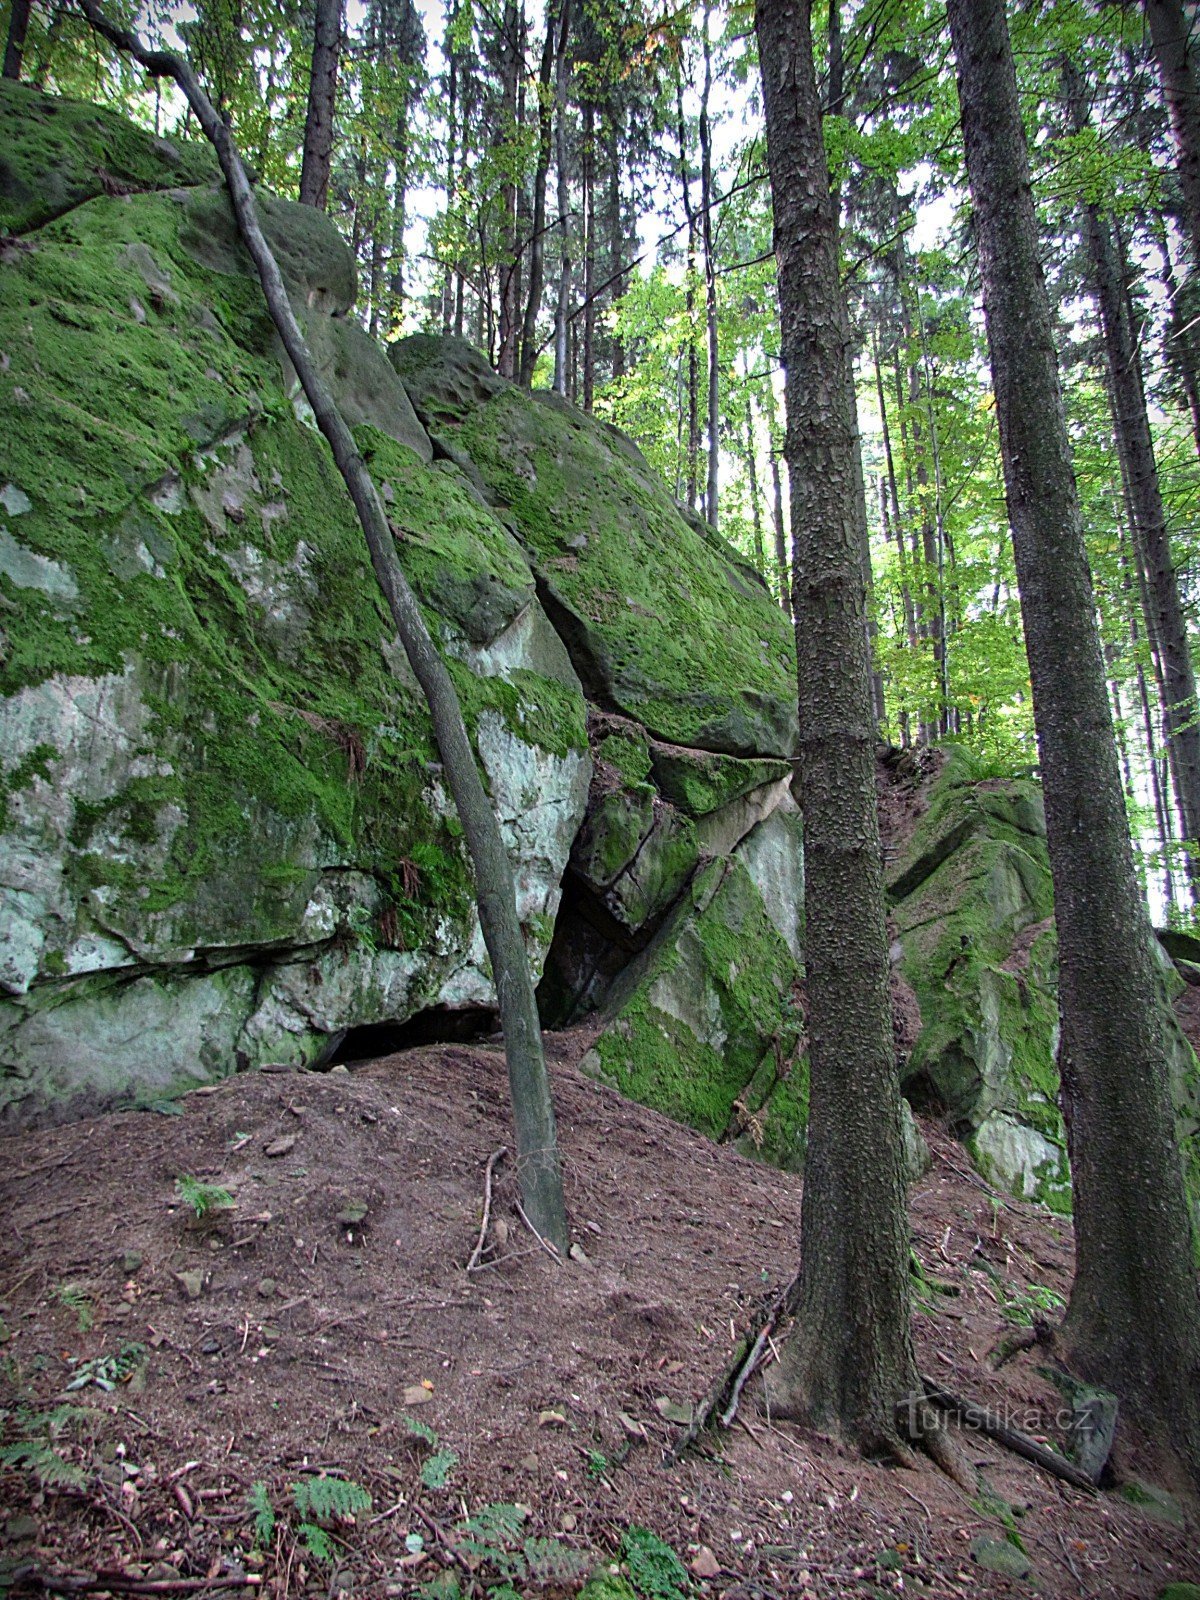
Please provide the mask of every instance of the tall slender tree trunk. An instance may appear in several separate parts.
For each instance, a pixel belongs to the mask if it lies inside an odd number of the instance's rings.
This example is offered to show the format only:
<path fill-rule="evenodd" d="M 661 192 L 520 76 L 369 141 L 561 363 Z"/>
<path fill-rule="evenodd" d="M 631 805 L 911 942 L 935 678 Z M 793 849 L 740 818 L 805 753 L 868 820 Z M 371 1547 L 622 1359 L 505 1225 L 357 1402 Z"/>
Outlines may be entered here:
<path fill-rule="evenodd" d="M 1200 453 L 1200 380 L 1191 328 L 1185 319 L 1180 302 L 1179 286 L 1172 257 L 1167 229 L 1161 213 L 1156 213 L 1149 221 L 1161 262 L 1161 279 L 1169 308 L 1169 320 L 1164 353 L 1167 366 L 1177 377 L 1183 392 L 1198 453 Z"/>
<path fill-rule="evenodd" d="M 447 139 L 444 175 L 447 215 L 452 218 L 456 210 L 456 172 L 459 137 L 458 123 L 459 111 L 458 57 L 452 41 L 458 15 L 458 7 L 456 3 L 449 13 L 446 38 L 447 70 Z M 458 281 L 459 296 L 457 326 L 455 315 L 455 275 L 452 263 L 448 259 L 444 268 L 442 292 L 442 329 L 444 336 L 453 332 L 462 336 L 461 276 Z"/>
<path fill-rule="evenodd" d="M 608 206 L 610 275 L 612 280 L 609 292 L 610 305 L 616 309 L 624 293 L 624 275 L 621 271 L 624 255 L 624 237 L 621 194 L 622 136 L 623 120 L 615 101 L 610 108 L 608 119 Z M 612 335 L 611 355 L 612 377 L 619 380 L 625 374 L 625 344 L 619 329 L 614 325 Z"/>
<path fill-rule="evenodd" d="M 553 79 L 556 49 L 559 32 L 559 19 L 553 6 L 548 9 L 537 87 L 538 107 L 538 149 L 534 180 L 534 198 L 528 253 L 528 286 L 521 341 L 519 381 L 526 388 L 531 387 L 537 356 L 537 322 L 544 286 L 545 235 L 546 231 L 546 196 L 552 152 L 554 109 Z"/>
<path fill-rule="evenodd" d="M 570 31 L 570 0 L 561 0 L 560 25 L 555 74 L 555 156 L 557 183 L 558 228 L 560 243 L 560 267 L 554 327 L 554 391 L 565 397 L 568 392 L 568 354 L 569 308 L 572 273 L 570 207 L 570 172 L 568 163 L 567 120 L 569 69 L 567 50 Z"/>
<path fill-rule="evenodd" d="M 322 211 L 326 209 L 333 145 L 334 119 L 342 18 L 342 0 L 316 0 L 314 20 L 313 48 L 299 194 L 299 201 Z"/>
<path fill-rule="evenodd" d="M 917 635 L 907 557 L 903 534 L 903 527 L 888 413 L 879 349 L 877 341 L 872 345 L 886 472 L 886 492 L 889 497 L 894 527 L 900 573 L 902 605 L 906 638 L 910 649 L 916 649 Z M 886 514 L 888 504 L 885 499 L 884 508 Z"/>
<path fill-rule="evenodd" d="M 13 0 L 4 56 L 2 77 L 16 82 L 20 78 L 31 11 L 31 0 Z"/>
<path fill-rule="evenodd" d="M 1128 487 L 1133 532 L 1145 564 L 1153 610 L 1153 626 L 1164 674 L 1164 731 L 1172 750 L 1184 839 L 1200 852 L 1200 714 L 1186 624 L 1174 565 L 1146 401 L 1139 345 L 1130 315 L 1113 228 L 1095 205 L 1084 206 L 1084 219 L 1094 297 L 1100 316 L 1114 415 L 1114 432 Z M 1086 126 L 1082 78 L 1070 61 L 1064 66 L 1064 82 L 1076 133 Z M 1200 869 L 1200 857 L 1194 863 L 1193 880 Z"/>
<path fill-rule="evenodd" d="M 752 401 L 749 387 L 747 384 L 745 399 L 745 456 L 749 481 L 752 524 L 756 564 L 760 572 L 766 575 L 767 565 L 763 534 L 763 523 L 758 481 L 756 451 L 756 439 Z"/>
<path fill-rule="evenodd" d="M 686 280 L 685 287 L 685 325 L 687 333 L 687 503 L 690 510 L 696 510 L 698 491 L 699 426 L 698 365 L 695 334 L 695 300 L 697 241 L 697 220 L 691 197 L 691 177 L 688 159 L 688 140 L 681 74 L 677 80 L 677 119 L 679 150 L 679 172 L 687 231 Z"/>
<path fill-rule="evenodd" d="M 789 559 L 780 458 L 780 442 L 777 435 L 776 404 L 773 384 L 769 375 L 765 387 L 767 420 L 772 481 L 772 514 L 774 534 L 777 586 L 780 605 L 789 619 L 793 614 L 791 583 L 791 564 Z"/>
<path fill-rule="evenodd" d="M 857 430 L 848 381 L 851 334 L 840 285 L 837 247 L 812 50 L 810 0 L 757 0 L 756 27 L 763 81 L 787 394 L 787 453 L 791 479 L 801 744 L 799 774 L 806 829 L 806 955 L 811 1077 L 798 1317 L 769 1385 L 772 1409 L 822 1425 L 839 1424 L 869 1448 L 895 1446 L 897 1408 L 917 1383 L 909 1324 L 907 1228 L 901 1167 L 900 1093 L 890 1019 L 887 945 L 875 788 L 875 720 L 872 712 L 856 450 Z"/>
<path fill-rule="evenodd" d="M 713 180 L 710 105 L 712 82 L 712 63 L 710 33 L 710 6 L 707 2 L 704 9 L 703 34 L 704 76 L 699 118 L 699 131 L 701 154 L 701 228 L 704 252 L 707 355 L 707 481 L 705 508 L 706 519 L 714 528 L 719 524 L 719 472 L 720 394 L 716 268 L 713 235 Z"/>
<path fill-rule="evenodd" d="M 473 870 L 481 925 L 492 966 L 508 1063 L 523 1200 L 537 1230 L 564 1254 L 568 1239 L 553 1108 L 532 981 L 518 915 L 512 869 L 496 815 L 484 789 L 451 678 L 397 557 L 395 538 L 372 478 L 351 432 L 318 373 L 294 313 L 279 268 L 259 223 L 254 194 L 232 137 L 187 64 L 173 55 L 148 50 L 135 35 L 108 22 L 93 0 L 80 0 L 81 9 L 96 30 L 156 75 L 169 75 L 178 83 L 216 151 L 225 178 L 239 233 L 256 267 L 268 309 L 354 505 L 377 578 L 410 665 L 425 695 L 447 780 L 462 827 Z"/>
<path fill-rule="evenodd" d="M 589 414 L 593 411 L 594 399 L 595 323 L 595 199 L 594 190 L 595 158 L 594 107 L 591 99 L 586 99 L 583 108 L 582 176 L 584 211 L 583 307 L 582 390 L 583 410 Z"/>
<path fill-rule="evenodd" d="M 1136 1405 L 1173 1439 L 1193 1476 L 1200 1482 L 1200 1298 L 1193 1270 L 1189 1218 L 1169 1087 L 1164 1025 L 1149 924 L 1134 868 L 1059 376 L 1050 304 L 1037 253 L 1038 236 L 1020 105 L 1003 0 L 949 0 L 948 11 L 955 55 L 1002 454 L 1041 760 L 1058 935 L 1061 1028 L 1060 1075 L 1074 1192 L 1076 1275 L 1062 1334 L 1062 1345 L 1079 1371 Z"/>
<path fill-rule="evenodd" d="M 1145 0 L 1145 10 L 1163 92 L 1168 109 L 1177 152 L 1177 170 L 1184 201 L 1184 222 L 1191 240 L 1194 270 L 1200 270 L 1200 88 L 1197 81 L 1197 58 L 1200 53 L 1200 38 L 1196 35 L 1195 21 L 1181 0 Z"/>
<path fill-rule="evenodd" d="M 496 356 L 496 367 L 501 376 L 515 380 L 517 376 L 518 343 L 521 324 L 519 302 L 520 280 L 518 245 L 518 217 L 519 191 L 516 183 L 506 179 L 501 192 L 503 219 L 498 267 L 500 301 L 498 315 L 499 344 Z M 520 126 L 520 75 L 523 53 L 524 11 L 510 0 L 504 7 L 502 23 L 502 138 L 511 148 L 515 148 Z"/>

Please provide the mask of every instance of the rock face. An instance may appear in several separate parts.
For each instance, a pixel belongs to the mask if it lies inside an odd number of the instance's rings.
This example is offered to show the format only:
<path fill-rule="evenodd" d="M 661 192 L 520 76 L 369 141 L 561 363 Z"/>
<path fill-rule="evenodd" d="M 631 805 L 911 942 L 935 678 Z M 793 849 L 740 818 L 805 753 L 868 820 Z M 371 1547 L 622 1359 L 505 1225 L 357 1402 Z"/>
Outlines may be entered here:
<path fill-rule="evenodd" d="M 426 710 L 384 612 L 345 493 L 276 339 L 206 150 L 153 139 L 119 118 L 6 83 L 0 89 L 0 227 L 15 235 L 0 283 L 6 447 L 0 518 L 0 1119 L 11 1125 L 162 1097 L 241 1065 L 318 1059 L 345 1029 L 437 1008 L 490 1007 L 494 997 L 457 822 L 443 784 Z M 449 663 L 512 856 L 532 967 L 539 972 L 552 941 L 569 857 L 575 901 L 587 894 L 621 932 L 623 967 L 681 910 L 700 862 L 743 848 L 742 899 L 779 941 L 753 881 L 757 873 L 784 928 L 796 920 L 785 885 L 800 883 L 798 829 L 783 779 L 793 739 L 789 630 L 758 579 L 715 536 L 680 515 L 627 439 L 551 400 L 514 390 L 465 347 L 409 340 L 388 358 L 351 319 L 354 267 L 332 226 L 315 212 L 260 194 L 265 224 L 313 350 L 366 455 L 396 530 L 398 551 Z M 645 755 L 644 771 L 593 785 L 593 744 L 619 726 Z"/>
<path fill-rule="evenodd" d="M 713 531 L 681 514 L 627 438 L 548 395 L 527 395 L 498 378 L 478 353 L 459 342 L 416 337 L 392 345 L 390 354 L 439 455 L 464 468 L 483 500 L 516 536 L 533 568 L 539 598 L 570 653 L 587 695 L 594 770 L 586 817 L 570 852 L 563 897 L 540 997 L 545 1017 L 562 1023 L 598 1010 L 604 1028 L 583 1065 L 635 1098 L 766 1159 L 797 1166 L 803 1156 L 807 1082 L 799 1001 L 803 875 L 800 817 L 788 784 L 796 736 L 793 652 L 789 629 L 762 581 Z"/>
<path fill-rule="evenodd" d="M 1 225 L 23 231 L 0 280 L 6 477 L 0 485 L 0 773 L 0 1101 L 9 1124 L 166 1094 L 247 1063 L 315 1059 L 343 1029 L 439 1006 L 489 1005 L 493 988 L 472 902 L 469 872 L 422 701 L 385 616 L 351 508 L 287 368 L 219 190 L 180 186 L 207 168 L 101 112 L 47 101 L 5 83 Z M 344 316 L 355 294 L 351 259 L 323 216 L 267 197 L 264 213 L 296 307 L 365 452 L 397 530 L 399 552 L 451 667 L 516 866 L 520 912 L 536 969 L 549 945 L 565 861 L 584 812 L 591 770 L 580 681 L 536 597 L 533 573 L 518 542 L 453 466 L 432 463 L 432 447 L 384 353 Z M 38 186 L 32 165 L 60 128 L 86 130 L 95 164 L 143 191 L 114 197 L 70 163 L 70 138 L 51 148 L 63 179 Z"/>
<path fill-rule="evenodd" d="M 921 1031 L 903 1071 L 905 1092 L 917 1107 L 938 1111 L 966 1143 L 981 1171 L 1006 1190 L 1065 1211 L 1071 1209 L 1065 1133 L 1057 1104 L 1057 973 L 1052 890 L 1040 788 L 1031 780 L 976 782 L 963 751 L 951 751 L 929 792 L 927 808 L 907 844 L 889 868 L 887 879 L 903 974 L 913 987 L 921 1010 Z M 1200 1202 L 1200 1069 L 1167 1004 L 1167 1032 L 1179 1135 L 1194 1205 Z M 1168 955 L 1160 949 L 1166 1003 L 1183 987 Z"/>

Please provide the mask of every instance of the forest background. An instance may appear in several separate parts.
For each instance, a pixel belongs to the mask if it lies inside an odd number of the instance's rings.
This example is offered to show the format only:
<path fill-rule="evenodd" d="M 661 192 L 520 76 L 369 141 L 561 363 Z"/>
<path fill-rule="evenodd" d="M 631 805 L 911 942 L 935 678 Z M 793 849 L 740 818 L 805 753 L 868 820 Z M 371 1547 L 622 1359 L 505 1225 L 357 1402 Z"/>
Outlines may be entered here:
<path fill-rule="evenodd" d="M 663 9 L 635 0 L 331 0 L 199 0 L 199 4 L 108 8 L 166 45 L 184 44 L 260 179 L 282 194 L 300 193 L 315 41 L 324 38 L 324 78 L 334 95 L 325 204 L 360 263 L 359 313 L 371 333 L 455 332 L 483 348 L 506 376 L 558 392 L 631 433 L 677 495 L 755 562 L 787 609 L 791 548 L 771 209 L 752 11 L 744 4 Z M 840 0 L 814 13 L 826 143 L 840 216 L 842 273 L 852 318 L 870 546 L 877 704 L 883 736 L 901 745 L 958 739 L 974 752 L 980 777 L 1034 768 L 1037 754 L 965 182 L 956 90 L 943 9 L 935 0 Z M 1014 6 L 1010 17 L 1112 704 L 1140 869 L 1156 920 L 1191 923 L 1192 840 L 1181 722 L 1164 619 L 1173 595 L 1189 658 L 1195 608 L 1200 447 L 1200 304 L 1172 131 L 1142 7 L 1060 0 Z M 109 49 L 67 6 L 21 0 L 0 9 L 8 77 L 118 107 L 159 132 L 197 136 L 180 98 Z"/>

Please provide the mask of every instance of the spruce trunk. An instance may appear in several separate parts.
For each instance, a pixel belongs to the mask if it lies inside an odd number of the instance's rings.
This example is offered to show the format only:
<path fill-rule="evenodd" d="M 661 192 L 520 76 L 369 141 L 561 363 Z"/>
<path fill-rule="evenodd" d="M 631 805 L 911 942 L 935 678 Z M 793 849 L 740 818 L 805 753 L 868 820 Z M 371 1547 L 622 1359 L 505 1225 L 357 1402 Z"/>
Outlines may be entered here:
<path fill-rule="evenodd" d="M 1200 1297 L 1193 1272 L 1188 1212 L 1168 1084 L 1164 1021 L 1146 909 L 1137 886 L 1062 398 L 1049 300 L 1037 253 L 1038 236 L 1019 99 L 1003 0 L 948 0 L 1002 454 L 1038 733 L 1058 934 L 1061 1027 L 1060 1070 L 1074 1193 L 1076 1276 L 1062 1335 L 1064 1348 L 1083 1375 L 1114 1390 L 1172 1436 L 1192 1474 L 1200 1478 Z"/>
<path fill-rule="evenodd" d="M 805 819 L 807 984 L 811 1077 L 798 1316 L 769 1388 L 772 1409 L 819 1425 L 840 1425 L 868 1449 L 895 1444 L 895 1407 L 915 1390 L 916 1376 L 909 1325 L 907 1228 L 901 1166 L 900 1094 L 891 1027 L 888 964 L 874 769 L 875 728 L 871 702 L 856 429 L 848 374 L 852 338 L 839 282 L 836 237 L 812 53 L 810 0 L 757 0 L 756 25 L 763 82 L 786 380 L 787 454 L 791 483 L 800 724 L 799 786 Z"/>

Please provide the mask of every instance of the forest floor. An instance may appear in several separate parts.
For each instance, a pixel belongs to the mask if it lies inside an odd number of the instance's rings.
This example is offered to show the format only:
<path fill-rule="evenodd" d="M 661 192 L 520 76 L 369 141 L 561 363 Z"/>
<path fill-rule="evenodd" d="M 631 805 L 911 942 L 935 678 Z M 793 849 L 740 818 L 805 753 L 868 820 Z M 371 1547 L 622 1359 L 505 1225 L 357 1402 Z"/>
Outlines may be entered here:
<path fill-rule="evenodd" d="M 511 1162 L 497 1161 L 487 1245 L 476 1270 L 466 1270 L 479 1234 L 488 1157 L 510 1141 L 504 1056 L 494 1046 L 431 1046 L 334 1073 L 251 1072 L 186 1096 L 175 1115 L 129 1112 L 0 1141 L 0 1304 L 6 1437 L 53 1478 L 52 1448 L 78 1481 L 40 1487 L 32 1470 L 0 1468 L 0 1588 L 58 1593 L 408 1596 L 441 1571 L 479 1592 L 510 1574 L 520 1595 L 574 1593 L 580 1572 L 624 1561 L 649 1597 L 681 1593 L 662 1552 L 630 1526 L 650 1528 L 680 1555 L 697 1594 L 753 1600 L 845 1595 L 1155 1597 L 1170 1581 L 1200 1580 L 1200 1542 L 1180 1500 L 1136 1486 L 1157 1476 L 1145 1443 L 1123 1424 L 1115 1487 L 1095 1495 L 1066 1486 L 974 1434 L 960 1436 L 979 1488 L 969 1496 L 937 1471 L 872 1466 L 830 1440 L 771 1418 L 753 1385 L 732 1424 L 673 1466 L 663 1461 L 692 1405 L 707 1393 L 756 1310 L 791 1278 L 795 1265 L 802 1184 L 626 1100 L 578 1072 L 587 1030 L 548 1036 L 577 1258 L 562 1264 L 540 1248 L 517 1214 Z M 925 1273 L 914 1321 L 921 1370 L 1047 1440 L 1061 1440 L 1060 1399 L 1035 1348 L 996 1367 L 989 1353 L 1068 1293 L 1072 1262 L 1070 1226 L 1041 1209 L 993 1196 L 938 1126 L 924 1123 L 934 1165 L 911 1192 L 913 1243 Z M 291 1486 L 338 1474 L 369 1490 L 371 1506 L 333 1524 L 330 1559 L 311 1554 Z M 981 1537 L 1029 1555 L 1029 1578 L 1002 1577 L 973 1558 Z M 175 1187 L 181 1177 L 226 1189 L 235 1203 L 198 1221 Z M 273 1502 L 275 1528 L 254 1538 L 254 1484 Z M 473 1539 L 462 1525 L 480 1506 L 501 1504 Z M 47 1420 L 66 1400 L 84 1412 L 57 1425 Z"/>

